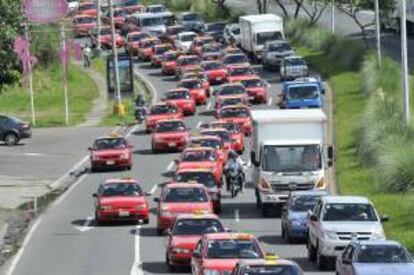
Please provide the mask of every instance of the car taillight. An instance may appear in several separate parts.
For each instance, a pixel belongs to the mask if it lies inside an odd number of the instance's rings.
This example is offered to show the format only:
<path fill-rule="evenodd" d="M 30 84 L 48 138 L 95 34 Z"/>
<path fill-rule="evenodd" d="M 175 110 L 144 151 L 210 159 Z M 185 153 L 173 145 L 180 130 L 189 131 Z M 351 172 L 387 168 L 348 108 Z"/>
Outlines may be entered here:
<path fill-rule="evenodd" d="M 21 127 L 25 129 L 26 129 L 30 128 L 30 124 L 28 123 L 23 123 L 25 124 L 21 124 Z"/>

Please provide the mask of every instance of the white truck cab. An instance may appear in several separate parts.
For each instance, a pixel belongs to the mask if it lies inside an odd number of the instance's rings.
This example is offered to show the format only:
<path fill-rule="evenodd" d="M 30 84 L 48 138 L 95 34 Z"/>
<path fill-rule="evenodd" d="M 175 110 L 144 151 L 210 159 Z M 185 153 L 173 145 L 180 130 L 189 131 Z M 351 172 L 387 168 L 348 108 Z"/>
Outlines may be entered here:
<path fill-rule="evenodd" d="M 318 269 L 323 270 L 323 269 L 332 268 L 335 263 L 336 257 L 341 254 L 345 247 L 352 241 L 362 241 L 385 240 L 385 235 L 381 222 L 388 220 L 388 217 L 384 216 L 380 217 L 371 202 L 366 197 L 352 196 L 323 196 L 317 203 L 314 209 L 309 215 L 308 226 L 309 224 L 309 234 L 307 246 L 309 260 L 317 262 Z"/>

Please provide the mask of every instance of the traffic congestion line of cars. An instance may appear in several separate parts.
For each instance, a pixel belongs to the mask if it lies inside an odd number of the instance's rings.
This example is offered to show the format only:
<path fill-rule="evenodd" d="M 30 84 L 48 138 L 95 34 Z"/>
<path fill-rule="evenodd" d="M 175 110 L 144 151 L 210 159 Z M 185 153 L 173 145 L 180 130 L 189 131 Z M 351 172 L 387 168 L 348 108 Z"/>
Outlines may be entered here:
<path fill-rule="evenodd" d="M 256 237 L 246 232 L 234 232 L 224 227 L 220 218 L 222 193 L 229 190 L 228 184 L 227 165 L 234 156 L 233 151 L 242 154 L 249 139 L 251 143 L 252 180 L 255 189 L 256 203 L 263 216 L 267 216 L 273 207 L 280 211 L 282 236 L 285 242 L 306 242 L 309 261 L 316 261 L 318 269 L 336 268 L 337 274 L 378 274 L 378 263 L 383 269 L 393 269 L 393 275 L 402 274 L 414 274 L 413 261 L 401 244 L 386 240 L 382 225 L 389 217 L 379 215 L 370 201 L 362 197 L 334 196 L 329 194 L 326 171 L 333 163 L 333 149 L 326 141 L 326 116 L 323 111 L 323 97 L 325 90 L 319 78 L 310 77 L 306 62 L 302 57 L 296 56 L 293 49 L 284 39 L 282 17 L 267 14 L 240 17 L 240 24 L 227 24 L 223 22 L 205 22 L 197 12 L 184 12 L 176 17 L 162 5 L 152 5 L 135 9 L 117 6 L 118 22 L 116 26 L 124 37 L 120 43 L 133 58 L 140 62 L 149 62 L 165 76 L 176 77 L 177 87 L 165 92 L 162 101 L 150 106 L 145 119 L 145 130 L 151 137 L 151 152 L 177 151 L 181 153 L 175 162 L 172 180 L 162 186 L 159 196 L 152 198 L 156 204 L 156 228 L 159 235 L 166 234 L 165 262 L 171 272 L 182 266 L 190 267 L 193 274 L 207 275 L 226 274 L 303 274 L 301 267 L 292 261 L 267 254 Z M 137 181 L 128 178 L 106 180 L 100 185 L 95 197 L 96 219 L 99 223 L 116 220 L 131 220 L 148 224 L 150 218 L 147 195 Z M 131 147 L 123 137 L 110 136 L 97 139 L 90 149 L 91 170 L 118 166 L 129 170 L 132 166 Z M 254 104 L 266 104 L 269 98 L 268 91 L 269 85 L 256 71 L 251 61 L 261 62 L 264 70 L 277 69 L 284 86 L 272 109 L 254 110 Z M 96 17 L 92 4 L 82 3 L 73 18 L 75 34 L 94 37 Z M 190 132 L 186 122 L 187 117 L 195 115 L 199 106 L 212 101 L 216 120 L 201 123 L 197 133 Z M 403 273 L 403 268 L 412 272 Z"/>

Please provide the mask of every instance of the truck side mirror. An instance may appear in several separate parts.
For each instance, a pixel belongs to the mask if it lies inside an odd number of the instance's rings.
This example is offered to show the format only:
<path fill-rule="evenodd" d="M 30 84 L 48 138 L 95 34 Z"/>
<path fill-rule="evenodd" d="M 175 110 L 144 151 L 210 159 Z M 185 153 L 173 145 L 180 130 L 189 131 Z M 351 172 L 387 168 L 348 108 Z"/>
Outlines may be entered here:
<path fill-rule="evenodd" d="M 331 144 L 329 147 L 328 145 L 327 152 L 328 159 L 331 159 L 332 160 L 334 156 L 334 152 L 333 147 Z"/>

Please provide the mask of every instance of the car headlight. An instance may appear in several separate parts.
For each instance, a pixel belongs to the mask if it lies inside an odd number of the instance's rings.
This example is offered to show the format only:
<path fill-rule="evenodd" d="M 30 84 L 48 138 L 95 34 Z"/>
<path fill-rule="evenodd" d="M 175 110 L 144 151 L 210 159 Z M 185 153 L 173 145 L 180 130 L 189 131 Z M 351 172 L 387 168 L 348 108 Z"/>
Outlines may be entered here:
<path fill-rule="evenodd" d="M 176 254 L 181 253 L 186 254 L 190 253 L 190 249 L 182 248 L 174 247 L 176 248 L 172 248 L 172 252 L 174 253 L 178 253 Z"/>
<path fill-rule="evenodd" d="M 203 273 L 205 275 L 220 275 L 220 271 L 218 270 L 209 269 L 205 269 Z"/>
<path fill-rule="evenodd" d="M 144 204 L 140 205 L 138 205 L 134 208 L 137 210 L 143 210 L 147 208 L 148 207 Z"/>
<path fill-rule="evenodd" d="M 121 154 L 120 158 L 123 159 L 129 159 L 129 154 L 128 153 L 124 153 L 122 154 Z"/>
<path fill-rule="evenodd" d="M 105 210 L 103 211 L 110 210 L 113 208 L 109 205 L 101 205 L 99 206 L 100 210 Z"/>
<path fill-rule="evenodd" d="M 300 226 L 304 223 L 297 219 L 293 219 L 288 222 L 290 222 L 292 226 Z"/>
<path fill-rule="evenodd" d="M 100 156 L 94 155 L 92 155 L 92 159 L 93 161 L 97 161 L 100 160 Z"/>
<path fill-rule="evenodd" d="M 379 227 L 377 228 L 376 228 L 372 234 L 371 239 L 372 240 L 385 240 L 385 234 L 382 228 L 383 227 Z"/>
<path fill-rule="evenodd" d="M 324 238 L 330 240 L 336 240 L 337 238 L 336 232 L 332 231 L 325 231 L 324 234 Z"/>

